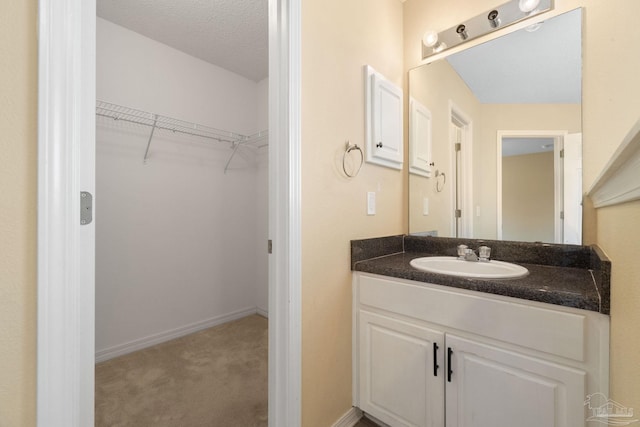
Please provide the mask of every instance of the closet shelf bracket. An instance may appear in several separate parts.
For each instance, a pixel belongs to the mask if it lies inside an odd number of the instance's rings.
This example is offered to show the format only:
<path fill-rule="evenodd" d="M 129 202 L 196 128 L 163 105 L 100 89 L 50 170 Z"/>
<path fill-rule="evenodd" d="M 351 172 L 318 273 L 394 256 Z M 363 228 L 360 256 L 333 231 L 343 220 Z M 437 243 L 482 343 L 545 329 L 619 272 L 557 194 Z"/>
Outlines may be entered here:
<path fill-rule="evenodd" d="M 158 115 L 154 113 L 153 118 L 153 123 L 151 131 L 148 140 L 144 156 L 144 160 L 143 161 L 145 165 L 147 163 L 149 151 L 154 132 L 156 128 Z"/>
<path fill-rule="evenodd" d="M 227 171 L 231 162 L 237 151 L 240 146 L 240 142 L 234 142 L 233 145 L 233 150 L 225 166 L 224 170 L 224 174 L 226 174 Z"/>

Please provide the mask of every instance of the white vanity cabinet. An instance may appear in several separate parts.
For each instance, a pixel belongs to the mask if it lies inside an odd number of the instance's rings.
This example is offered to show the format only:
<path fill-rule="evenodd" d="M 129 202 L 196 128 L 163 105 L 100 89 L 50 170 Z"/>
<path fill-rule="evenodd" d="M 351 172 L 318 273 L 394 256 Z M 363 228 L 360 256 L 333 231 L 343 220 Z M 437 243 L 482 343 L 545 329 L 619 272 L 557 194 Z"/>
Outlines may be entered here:
<path fill-rule="evenodd" d="M 586 371 L 568 366 L 549 362 L 541 358 L 507 350 L 451 335 L 447 335 L 446 346 L 447 352 L 451 351 L 451 379 L 447 382 L 445 390 L 446 398 L 447 427 L 482 426 L 504 427 L 516 425 L 520 427 L 560 426 L 575 426 L 584 425 L 586 419 L 584 408 Z"/>
<path fill-rule="evenodd" d="M 354 273 L 354 406 L 391 426 L 503 427 L 512 426 L 586 426 L 585 402 L 587 395 L 598 392 L 608 394 L 608 316 L 594 312 L 494 295 L 362 273 Z"/>
<path fill-rule="evenodd" d="M 360 400 L 358 406 L 364 411 L 393 426 L 444 426 L 444 365 L 440 356 L 438 365 L 434 363 L 444 344 L 444 332 L 362 310 L 357 314 L 360 327 L 358 336 L 359 346 L 359 358 Z"/>

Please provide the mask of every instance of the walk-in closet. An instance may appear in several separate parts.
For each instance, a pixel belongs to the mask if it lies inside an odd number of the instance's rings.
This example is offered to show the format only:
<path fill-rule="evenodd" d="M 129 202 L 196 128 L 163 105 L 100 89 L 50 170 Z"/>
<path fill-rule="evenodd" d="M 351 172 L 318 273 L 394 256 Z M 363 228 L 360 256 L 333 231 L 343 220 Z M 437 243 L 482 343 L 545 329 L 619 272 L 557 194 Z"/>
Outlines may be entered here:
<path fill-rule="evenodd" d="M 97 0 L 96 115 L 96 336 L 96 426 L 119 425 L 155 426 L 194 425 L 266 425 L 268 270 L 267 238 L 268 216 L 268 133 L 267 0 L 197 2 Z"/>

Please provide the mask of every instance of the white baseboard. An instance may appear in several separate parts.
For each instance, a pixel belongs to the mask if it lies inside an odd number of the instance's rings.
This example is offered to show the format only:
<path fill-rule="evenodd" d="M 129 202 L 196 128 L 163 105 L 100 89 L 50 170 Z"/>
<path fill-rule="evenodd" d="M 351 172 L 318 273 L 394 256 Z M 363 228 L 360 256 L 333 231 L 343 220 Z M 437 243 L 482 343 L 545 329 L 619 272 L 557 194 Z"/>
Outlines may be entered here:
<path fill-rule="evenodd" d="M 348 411 L 338 420 L 334 423 L 332 427 L 353 427 L 362 417 L 362 411 L 355 407 L 353 407 Z"/>
<path fill-rule="evenodd" d="M 256 309 L 256 313 L 268 319 L 268 310 L 258 307 Z"/>
<path fill-rule="evenodd" d="M 107 348 L 102 350 L 96 351 L 95 359 L 96 363 L 102 362 L 116 357 L 136 351 L 167 341 L 184 336 L 215 326 L 257 313 L 262 314 L 256 307 L 253 307 L 214 317 L 177 328 L 150 335 L 145 337 Z"/>

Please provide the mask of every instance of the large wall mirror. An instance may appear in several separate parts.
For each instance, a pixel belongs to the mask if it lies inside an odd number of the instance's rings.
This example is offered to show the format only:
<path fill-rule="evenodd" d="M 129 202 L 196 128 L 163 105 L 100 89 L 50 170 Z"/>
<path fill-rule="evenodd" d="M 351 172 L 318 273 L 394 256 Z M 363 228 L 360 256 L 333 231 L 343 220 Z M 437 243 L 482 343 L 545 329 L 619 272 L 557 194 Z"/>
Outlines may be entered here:
<path fill-rule="evenodd" d="M 409 75 L 410 104 L 409 133 L 410 170 L 409 175 L 409 234 L 581 244 L 582 212 L 581 120 L 582 16 L 580 8 L 410 70 Z"/>

